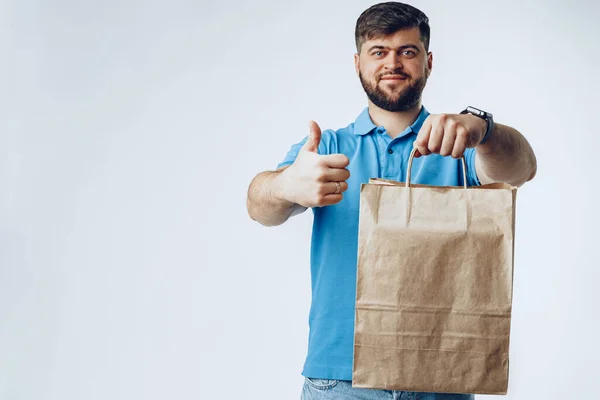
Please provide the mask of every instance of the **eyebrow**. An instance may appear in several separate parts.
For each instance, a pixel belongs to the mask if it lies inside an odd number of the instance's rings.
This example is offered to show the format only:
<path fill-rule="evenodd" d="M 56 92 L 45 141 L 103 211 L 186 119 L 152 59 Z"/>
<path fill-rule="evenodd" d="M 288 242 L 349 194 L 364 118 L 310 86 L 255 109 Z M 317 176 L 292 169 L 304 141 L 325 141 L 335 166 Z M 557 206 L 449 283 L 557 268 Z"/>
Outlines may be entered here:
<path fill-rule="evenodd" d="M 419 49 L 416 45 L 410 44 L 406 45 L 404 45 L 399 47 L 398 50 L 404 50 L 409 48 L 419 51 Z M 390 50 L 389 49 L 391 48 L 387 46 L 375 45 L 369 48 L 368 52 L 370 52 L 376 49 Z"/>

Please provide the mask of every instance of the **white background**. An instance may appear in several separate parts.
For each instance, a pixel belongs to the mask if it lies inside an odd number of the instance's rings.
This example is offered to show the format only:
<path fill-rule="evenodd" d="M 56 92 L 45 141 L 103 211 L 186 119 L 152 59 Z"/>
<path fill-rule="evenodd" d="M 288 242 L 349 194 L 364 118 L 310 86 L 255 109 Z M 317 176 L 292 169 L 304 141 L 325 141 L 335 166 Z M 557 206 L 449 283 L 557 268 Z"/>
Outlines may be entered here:
<path fill-rule="evenodd" d="M 245 207 L 246 187 L 257 172 L 275 168 L 290 146 L 306 135 L 308 119 L 314 119 L 324 128 L 338 129 L 353 121 L 367 103 L 353 68 L 354 26 L 359 14 L 374 2 L 345 0 L 281 2 L 140 1 L 8 0 L 0 1 L 0 185 L 0 400 L 161 399 L 299 399 L 306 346 L 310 287 L 308 266 L 311 213 L 306 213 L 277 228 L 266 228 L 248 219 Z M 431 18 L 434 67 L 423 100 L 431 113 L 456 112 L 471 104 L 493 112 L 497 120 L 520 129 L 535 148 L 539 165 L 537 178 L 519 190 L 509 395 L 505 399 L 562 399 L 597 398 L 600 352 L 598 230 L 598 148 L 600 7 L 596 1 L 439 1 L 413 1 Z"/>

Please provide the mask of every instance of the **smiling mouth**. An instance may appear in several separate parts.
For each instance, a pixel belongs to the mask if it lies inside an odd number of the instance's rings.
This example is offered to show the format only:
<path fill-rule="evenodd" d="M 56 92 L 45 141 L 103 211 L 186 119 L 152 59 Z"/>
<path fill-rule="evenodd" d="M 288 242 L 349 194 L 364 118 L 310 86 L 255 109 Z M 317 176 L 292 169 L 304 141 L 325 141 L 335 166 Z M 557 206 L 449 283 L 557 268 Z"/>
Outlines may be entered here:
<path fill-rule="evenodd" d="M 381 80 L 394 81 L 404 80 L 408 79 L 404 76 L 400 75 L 386 75 L 381 78 Z"/>

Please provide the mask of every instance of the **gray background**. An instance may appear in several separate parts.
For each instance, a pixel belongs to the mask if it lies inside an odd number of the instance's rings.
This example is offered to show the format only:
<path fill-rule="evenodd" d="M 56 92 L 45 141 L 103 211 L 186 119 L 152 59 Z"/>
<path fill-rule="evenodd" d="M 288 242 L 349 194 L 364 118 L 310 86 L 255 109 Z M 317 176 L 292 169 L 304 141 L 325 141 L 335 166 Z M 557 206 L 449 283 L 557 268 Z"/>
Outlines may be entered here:
<path fill-rule="evenodd" d="M 273 169 L 289 148 L 307 134 L 307 121 L 314 118 L 323 129 L 347 126 L 367 104 L 353 67 L 353 30 L 358 14 L 374 2 L 348 1 L 255 2 L 7 0 L 0 2 L 0 45 L 2 50 L 0 103 L 0 400 L 158 399 L 299 399 L 310 295 L 308 260 L 311 213 L 306 213 L 277 228 L 265 228 L 249 220 L 245 208 L 246 186 L 260 170 Z M 598 1 L 518 1 L 413 1 L 431 17 L 434 70 L 423 101 L 432 113 L 455 112 L 470 104 L 492 111 L 498 120 L 524 132 L 538 153 L 538 177 L 519 191 L 509 399 L 596 398 L 600 354 L 598 231 L 600 225 L 597 190 L 600 37 Z"/>

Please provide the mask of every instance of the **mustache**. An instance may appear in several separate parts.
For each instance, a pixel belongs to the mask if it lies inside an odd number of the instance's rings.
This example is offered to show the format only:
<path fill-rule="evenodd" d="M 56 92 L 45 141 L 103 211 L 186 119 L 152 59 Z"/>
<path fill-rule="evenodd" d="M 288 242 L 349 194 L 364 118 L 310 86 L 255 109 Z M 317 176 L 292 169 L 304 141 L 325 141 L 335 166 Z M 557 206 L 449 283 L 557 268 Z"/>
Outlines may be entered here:
<path fill-rule="evenodd" d="M 386 76 L 397 75 L 401 76 L 406 79 L 410 78 L 410 75 L 407 74 L 402 71 L 398 70 L 397 70 L 383 74 L 379 76 L 379 80 Z"/>

